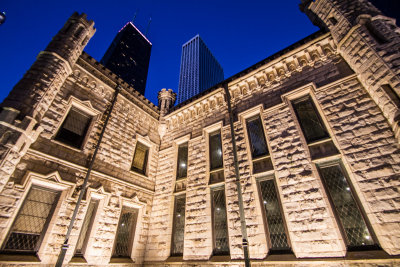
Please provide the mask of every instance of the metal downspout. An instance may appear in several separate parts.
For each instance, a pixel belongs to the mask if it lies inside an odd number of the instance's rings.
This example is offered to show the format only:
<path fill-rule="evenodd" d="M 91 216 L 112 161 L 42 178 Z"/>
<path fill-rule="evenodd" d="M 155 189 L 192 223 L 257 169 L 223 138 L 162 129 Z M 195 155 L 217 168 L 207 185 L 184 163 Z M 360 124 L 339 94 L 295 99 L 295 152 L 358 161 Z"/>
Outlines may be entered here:
<path fill-rule="evenodd" d="M 223 86 L 225 91 L 228 108 L 229 117 L 231 133 L 231 137 L 233 149 L 233 154 L 235 170 L 237 193 L 238 194 L 239 210 L 241 226 L 242 238 L 242 243 L 244 255 L 245 267 L 250 267 L 250 261 L 248 253 L 248 241 L 246 225 L 243 204 L 242 192 L 241 190 L 239 170 L 237 152 L 236 141 L 234 132 L 233 115 L 231 105 L 231 100 L 230 93 L 226 82 Z"/>
<path fill-rule="evenodd" d="M 70 235 L 73 228 L 76 217 L 82 200 L 85 193 L 87 185 L 94 162 L 105 131 L 107 125 L 112 112 L 119 93 L 121 88 L 117 85 L 113 99 L 111 103 L 111 107 L 110 107 L 101 132 L 92 157 L 90 162 L 88 168 L 77 202 L 66 234 L 64 243 L 63 243 L 57 262 L 55 266 L 57 267 L 61 267 L 63 263 L 66 253 L 69 247 L 69 243 L 68 245 Z"/>

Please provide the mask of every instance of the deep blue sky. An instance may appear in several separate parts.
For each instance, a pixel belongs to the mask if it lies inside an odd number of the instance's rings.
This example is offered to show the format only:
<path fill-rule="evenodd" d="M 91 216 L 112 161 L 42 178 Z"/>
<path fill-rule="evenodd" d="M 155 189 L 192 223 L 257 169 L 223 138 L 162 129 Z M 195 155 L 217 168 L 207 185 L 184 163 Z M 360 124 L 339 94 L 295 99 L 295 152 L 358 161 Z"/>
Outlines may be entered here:
<path fill-rule="evenodd" d="M 171 88 L 177 93 L 181 51 L 182 44 L 197 34 L 200 35 L 224 69 L 225 79 L 318 30 L 298 8 L 299 0 L 168 0 L 133 0 L 129 1 L 117 0 L 108 1 L 102 0 L 95 1 L 69 0 L 41 0 L 31 1 L 1 0 L 0 11 L 6 11 L 7 20 L 0 28 L 0 101 L 4 99 L 12 88 L 33 63 L 38 53 L 45 48 L 48 43 L 74 11 L 86 13 L 89 19 L 94 20 L 97 31 L 85 49 L 86 52 L 99 61 L 121 27 L 134 17 L 135 10 L 139 10 L 134 24 L 144 32 L 150 16 L 152 17 L 148 38 L 153 45 L 145 97 L 157 105 L 157 92 L 163 88 Z"/>

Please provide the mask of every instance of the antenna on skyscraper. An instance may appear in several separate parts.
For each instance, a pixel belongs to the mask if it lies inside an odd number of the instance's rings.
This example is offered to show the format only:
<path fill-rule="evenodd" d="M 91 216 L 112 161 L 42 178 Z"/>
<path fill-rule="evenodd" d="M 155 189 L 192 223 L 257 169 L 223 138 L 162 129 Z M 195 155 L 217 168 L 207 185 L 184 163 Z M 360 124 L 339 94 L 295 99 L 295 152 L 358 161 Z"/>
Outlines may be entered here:
<path fill-rule="evenodd" d="M 135 20 L 138 12 L 138 8 L 135 12 L 134 16 L 133 17 L 132 22 L 133 24 Z"/>
<path fill-rule="evenodd" d="M 152 20 L 150 16 L 149 21 L 144 35 L 147 36 L 149 29 L 151 21 Z"/>

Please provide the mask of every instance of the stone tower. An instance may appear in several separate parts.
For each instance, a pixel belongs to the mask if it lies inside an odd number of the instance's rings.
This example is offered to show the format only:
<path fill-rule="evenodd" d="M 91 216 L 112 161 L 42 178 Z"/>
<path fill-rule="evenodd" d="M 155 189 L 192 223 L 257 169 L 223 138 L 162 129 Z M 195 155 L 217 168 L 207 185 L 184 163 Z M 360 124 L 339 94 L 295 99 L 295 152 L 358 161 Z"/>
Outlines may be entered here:
<path fill-rule="evenodd" d="M 95 32 L 94 26 L 94 22 L 86 20 L 86 14 L 79 14 L 75 12 L 67 21 L 63 28 L 55 35 L 45 50 L 39 53 L 37 59 L 19 82 L 15 86 L 8 96 L 1 105 L 0 119 L 1 123 L 0 130 L 0 192 L 14 170 L 20 159 L 32 143 L 36 140 L 42 129 L 40 125 L 40 121 L 68 76 L 72 73 L 72 68 L 88 42 Z"/>
<path fill-rule="evenodd" d="M 158 105 L 160 109 L 160 115 L 162 116 L 166 115 L 169 111 L 174 105 L 176 98 L 176 93 L 174 93 L 172 89 L 168 89 L 168 90 L 164 88 L 160 91 L 159 91 L 158 95 L 159 105 Z"/>
<path fill-rule="evenodd" d="M 394 19 L 385 16 L 369 2 L 365 0 L 319 0 L 315 1 L 307 0 L 302 0 L 301 9 L 306 13 L 313 23 L 321 28 L 329 30 L 337 46 L 338 53 L 343 57 L 354 71 L 358 74 L 358 78 L 376 103 L 378 105 L 389 122 L 397 138 L 399 138 L 400 104 L 400 64 L 398 57 L 400 46 L 400 30 L 396 25 Z"/>

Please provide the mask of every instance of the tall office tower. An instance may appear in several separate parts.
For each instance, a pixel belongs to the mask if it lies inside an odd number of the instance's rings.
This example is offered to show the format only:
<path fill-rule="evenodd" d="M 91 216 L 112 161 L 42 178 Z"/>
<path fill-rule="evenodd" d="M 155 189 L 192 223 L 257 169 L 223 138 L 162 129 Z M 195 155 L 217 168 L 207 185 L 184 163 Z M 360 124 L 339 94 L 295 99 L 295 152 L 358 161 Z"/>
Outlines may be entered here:
<path fill-rule="evenodd" d="M 132 22 L 128 22 L 119 32 L 103 57 L 101 63 L 106 67 L 119 76 L 139 92 L 144 95 L 151 52 L 152 44 L 143 33 L 142 34 Z"/>
<path fill-rule="evenodd" d="M 197 35 L 182 46 L 181 64 L 180 71 L 179 89 L 178 98 L 178 104 L 203 91 L 220 82 L 224 79 L 223 69 L 215 58 L 199 35 Z"/>

